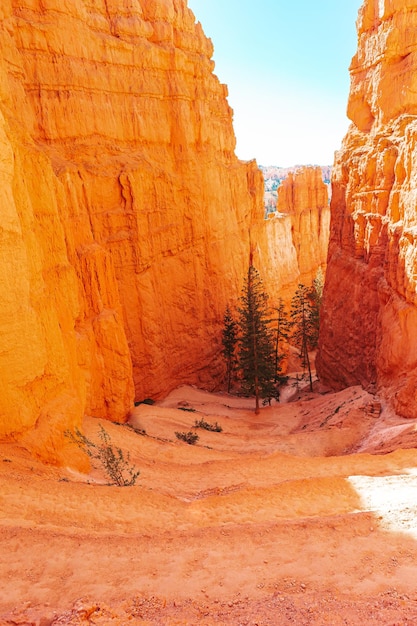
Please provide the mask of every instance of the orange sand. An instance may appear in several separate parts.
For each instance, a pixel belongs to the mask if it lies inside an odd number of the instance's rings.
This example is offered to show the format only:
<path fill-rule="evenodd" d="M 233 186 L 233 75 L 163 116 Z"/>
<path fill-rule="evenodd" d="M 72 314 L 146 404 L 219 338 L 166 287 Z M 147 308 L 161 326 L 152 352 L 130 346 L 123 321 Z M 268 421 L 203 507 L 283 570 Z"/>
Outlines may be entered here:
<path fill-rule="evenodd" d="M 262 625 L 417 624 L 417 465 L 415 421 L 401 420 L 384 409 L 378 419 L 369 410 L 374 398 L 356 386 L 336 394 L 303 396 L 301 401 L 263 408 L 258 418 L 252 411 L 252 401 L 180 387 L 155 406 L 139 405 L 131 418 L 131 424 L 146 431 L 146 436 L 120 425 L 105 423 L 115 445 L 129 451 L 141 473 L 135 487 L 120 488 L 106 485 L 106 477 L 96 468 L 88 475 L 42 465 L 13 443 L 0 445 L 1 555 L 0 625 L 109 624 L 119 625 L 240 624 Z M 188 431 L 199 418 L 223 426 L 221 434 L 198 429 L 200 439 L 194 447 L 177 440 L 174 431 Z M 85 419 L 85 432 L 93 439 L 98 429 L 98 420 Z M 392 441 L 403 450 L 377 455 L 370 452 L 389 449 Z"/>

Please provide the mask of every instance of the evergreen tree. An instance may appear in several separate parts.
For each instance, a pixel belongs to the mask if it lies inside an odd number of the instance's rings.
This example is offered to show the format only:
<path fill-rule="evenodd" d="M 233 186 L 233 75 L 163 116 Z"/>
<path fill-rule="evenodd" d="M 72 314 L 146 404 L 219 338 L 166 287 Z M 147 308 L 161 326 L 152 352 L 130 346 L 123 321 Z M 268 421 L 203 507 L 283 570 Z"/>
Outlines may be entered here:
<path fill-rule="evenodd" d="M 281 373 L 281 362 L 284 357 L 284 353 L 282 347 L 288 340 L 291 326 L 285 306 L 282 298 L 279 298 L 277 307 L 273 307 L 276 312 L 277 316 L 274 320 L 276 322 L 275 333 L 275 383 L 279 382 L 282 378 Z"/>
<path fill-rule="evenodd" d="M 313 391 L 312 375 L 309 354 L 309 350 L 314 347 L 315 337 L 315 328 L 312 322 L 311 309 L 311 289 L 300 283 L 296 292 L 292 300 L 291 309 L 292 337 L 298 349 L 303 369 L 308 371 L 310 386 L 310 390 Z"/>
<path fill-rule="evenodd" d="M 232 377 L 235 366 L 236 355 L 237 337 L 238 326 L 231 313 L 229 306 L 227 306 L 224 316 L 224 324 L 222 334 L 222 340 L 223 348 L 222 353 L 226 360 L 227 366 L 227 391 L 230 393 Z"/>
<path fill-rule="evenodd" d="M 310 314 L 312 330 L 311 345 L 312 348 L 316 348 L 318 344 L 320 325 L 320 312 L 323 294 L 324 282 L 322 271 L 320 267 L 313 282 L 310 292 L 310 299 L 311 303 L 310 310 Z"/>
<path fill-rule="evenodd" d="M 255 413 L 259 415 L 259 403 L 260 397 L 268 400 L 276 396 L 274 362 L 274 346 L 272 334 L 270 328 L 270 320 L 267 307 L 268 297 L 264 291 L 261 279 L 258 272 L 254 266 L 250 265 L 240 301 L 242 306 L 238 309 L 239 315 L 238 323 L 240 332 L 238 347 L 238 361 L 242 379 L 242 388 L 245 394 L 255 396 Z"/>

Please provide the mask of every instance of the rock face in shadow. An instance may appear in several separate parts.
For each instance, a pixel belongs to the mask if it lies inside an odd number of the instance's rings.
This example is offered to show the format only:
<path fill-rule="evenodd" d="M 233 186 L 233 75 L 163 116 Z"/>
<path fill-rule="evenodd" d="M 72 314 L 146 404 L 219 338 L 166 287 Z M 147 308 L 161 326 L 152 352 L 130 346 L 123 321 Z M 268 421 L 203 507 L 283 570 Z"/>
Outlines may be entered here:
<path fill-rule="evenodd" d="M 0 399 L 0 437 L 17 437 L 46 460 L 61 462 L 66 453 L 65 430 L 79 425 L 84 414 L 123 422 L 136 399 L 159 397 L 183 382 L 213 388 L 219 384 L 224 366 L 220 357 L 221 324 L 227 303 L 237 304 L 252 249 L 255 265 L 264 264 L 267 290 L 277 293 L 284 279 L 272 270 L 271 242 L 263 217 L 263 177 L 255 162 L 241 162 L 235 155 L 235 139 L 226 88 L 213 73 L 213 47 L 184 0 L 119 0 L 90 2 L 86 0 L 5 0 L 0 6 L 0 194 L 0 370 L 3 378 Z"/>
<path fill-rule="evenodd" d="M 337 387 L 359 383 L 383 391 L 398 413 L 407 417 L 417 417 L 417 222 L 416 199 L 417 173 L 417 100 L 416 96 L 417 32 L 417 2 L 412 0 L 383 2 L 367 0 L 358 14 L 358 51 L 351 63 L 351 88 L 348 111 L 352 124 L 337 156 L 333 171 L 332 214 L 327 276 L 324 297 L 321 341 L 318 362 L 319 373 L 325 383 Z"/>

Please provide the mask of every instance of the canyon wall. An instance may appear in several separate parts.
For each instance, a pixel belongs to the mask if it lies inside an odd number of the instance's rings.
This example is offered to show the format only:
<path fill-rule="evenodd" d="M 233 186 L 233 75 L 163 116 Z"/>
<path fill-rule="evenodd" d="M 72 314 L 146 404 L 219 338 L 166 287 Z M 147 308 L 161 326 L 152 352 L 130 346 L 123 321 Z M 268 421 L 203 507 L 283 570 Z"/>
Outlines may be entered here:
<path fill-rule="evenodd" d="M 60 460 L 64 430 L 79 425 L 84 413 L 123 422 L 136 399 L 162 394 L 182 382 L 211 385 L 218 375 L 219 324 L 228 300 L 238 295 L 249 258 L 249 233 L 253 219 L 262 220 L 263 187 L 261 174 L 255 163 L 237 161 L 231 111 L 226 99 L 227 91 L 213 73 L 212 46 L 184 0 L 71 0 L 5 0 L 0 7 L 0 167 L 2 203 L 0 231 L 0 364 L 2 387 L 0 397 L 0 436 L 18 438 L 50 460 Z"/>
<path fill-rule="evenodd" d="M 258 256 L 263 278 L 266 285 L 271 287 L 268 292 L 280 297 L 289 305 L 299 283 L 310 287 L 320 268 L 325 275 L 328 247 L 330 215 L 328 188 L 324 182 L 321 168 L 312 166 L 300 166 L 294 172 L 290 172 L 277 189 L 278 194 L 275 213 L 270 213 L 264 224 L 253 226 L 254 238 L 263 245 L 258 247 Z M 278 291 L 274 282 L 278 281 Z"/>
<path fill-rule="evenodd" d="M 351 84 L 348 111 L 352 124 L 337 156 L 333 172 L 331 210 L 332 214 L 327 276 L 324 294 L 318 367 L 320 377 L 325 384 L 335 387 L 360 383 L 371 389 L 378 389 L 392 404 L 397 412 L 406 417 L 417 417 L 417 119 L 417 0 L 366 0 L 359 12 L 358 23 L 358 50 L 350 66 Z"/>
<path fill-rule="evenodd" d="M 84 414 L 124 422 L 135 400 L 161 396 L 182 382 L 212 388 L 218 385 L 225 367 L 219 355 L 222 320 L 227 302 L 237 303 L 251 252 L 269 293 L 277 293 L 288 278 L 271 268 L 275 259 L 285 264 L 287 231 L 282 242 L 279 229 L 263 220 L 263 177 L 255 162 L 241 162 L 236 158 L 232 116 L 226 89 L 213 73 L 213 47 L 184 0 L 3 0 L 0 9 L 0 190 L 1 198 L 0 231 L 0 437 L 18 440 L 50 462 L 67 462 L 70 446 L 64 431 L 79 426 Z M 297 276 L 297 250 L 290 269 Z"/>

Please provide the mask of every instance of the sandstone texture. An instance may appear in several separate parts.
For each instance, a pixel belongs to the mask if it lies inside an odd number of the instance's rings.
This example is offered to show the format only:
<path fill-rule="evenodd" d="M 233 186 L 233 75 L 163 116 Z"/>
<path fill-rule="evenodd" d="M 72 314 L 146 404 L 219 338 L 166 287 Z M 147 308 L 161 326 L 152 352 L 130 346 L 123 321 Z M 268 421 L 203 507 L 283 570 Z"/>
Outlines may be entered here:
<path fill-rule="evenodd" d="M 297 282 L 297 256 L 286 262 L 289 235 L 263 220 L 263 177 L 255 162 L 241 162 L 236 158 L 231 109 L 227 101 L 227 89 L 214 75 L 213 47 L 184 0 L 5 0 L 0 7 L 0 184 L 1 201 L 0 228 L 0 438 L 17 438 L 48 461 L 63 462 L 69 449 L 64 431 L 80 424 L 84 415 L 124 422 L 136 399 L 157 398 L 183 382 L 214 388 L 221 383 L 224 366 L 220 357 L 221 325 L 226 303 L 237 304 L 251 252 L 270 293 L 278 293 L 283 283 Z M 281 258 L 282 272 L 276 275 L 270 264 Z M 291 279 L 284 274 L 291 263 Z"/>
<path fill-rule="evenodd" d="M 101 1 L 7 0 L 0 8 L 0 163 L 1 187 L 0 369 L 3 377 L 0 398 L 0 436 L 24 436 L 25 442 L 43 455 L 58 456 L 64 430 L 79 423 L 84 413 L 123 422 L 136 399 L 163 393 L 180 382 L 209 383 L 219 373 L 208 368 L 218 349 L 218 326 L 228 298 L 236 297 L 249 256 L 249 231 L 258 206 L 262 206 L 262 176 L 254 162 L 240 163 L 234 155 L 235 141 L 226 87 L 213 75 L 212 46 L 184 0 Z"/>
<path fill-rule="evenodd" d="M 132 463 L 141 471 L 135 486 L 120 488 L 108 484 L 108 477 L 98 465 L 87 474 L 40 463 L 19 446 L 0 442 L 0 550 L 4 558 L 0 559 L 0 625 L 5 626 L 255 626 L 401 626 L 417 624 L 417 530 L 417 475 L 409 469 L 415 465 L 417 434 L 413 423 L 392 414 L 385 406 L 380 415 L 373 396 L 357 386 L 330 394 L 298 393 L 299 400 L 261 408 L 261 417 L 253 413 L 254 400 L 204 392 L 184 385 L 153 406 L 143 404 L 133 410 L 129 425 L 146 430 L 146 436 L 128 427 L 106 422 L 106 429 L 115 445 L 130 453 Z M 196 418 L 222 425 L 222 433 L 197 429 L 200 439 L 193 447 L 174 438 L 174 431 L 189 431 Z M 91 439 L 96 440 L 101 420 L 86 418 L 82 428 Z M 293 380 L 286 390 L 294 396 Z"/>
<path fill-rule="evenodd" d="M 333 172 L 332 217 L 318 369 L 322 380 L 334 387 L 356 383 L 383 390 L 398 413 L 406 417 L 417 417 L 417 223 L 416 200 L 417 178 L 417 100 L 416 96 L 417 32 L 417 2 L 413 0 L 367 0 L 360 10 L 358 21 L 358 50 L 350 65 L 351 89 L 347 112 L 353 123 L 337 156 Z"/>
<path fill-rule="evenodd" d="M 277 212 L 291 234 L 292 246 L 287 247 L 295 251 L 295 263 L 298 274 L 298 283 L 294 283 L 296 288 L 299 282 L 310 286 L 317 274 L 318 268 L 325 270 L 328 250 L 330 211 L 328 189 L 323 180 L 322 168 L 304 166 L 289 174 L 278 189 Z M 289 285 L 289 292 L 293 293 L 294 285 Z"/>
<path fill-rule="evenodd" d="M 252 235 L 262 276 L 268 293 L 272 295 L 272 305 L 280 296 L 288 305 L 300 282 L 310 287 L 320 268 L 325 274 L 329 236 L 330 209 L 327 185 L 323 181 L 321 167 L 301 166 L 293 172 L 289 172 L 278 188 L 278 194 L 275 212 L 269 213 L 266 221 L 252 225 Z"/>

